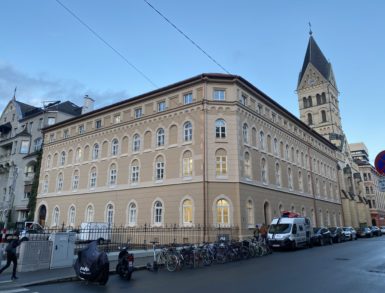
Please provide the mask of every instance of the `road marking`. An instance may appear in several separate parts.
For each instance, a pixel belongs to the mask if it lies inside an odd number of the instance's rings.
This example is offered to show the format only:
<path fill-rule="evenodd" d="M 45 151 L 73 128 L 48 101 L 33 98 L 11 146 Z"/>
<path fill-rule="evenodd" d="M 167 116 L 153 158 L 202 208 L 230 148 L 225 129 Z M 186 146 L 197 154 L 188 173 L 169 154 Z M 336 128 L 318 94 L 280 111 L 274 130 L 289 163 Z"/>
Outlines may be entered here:
<path fill-rule="evenodd" d="M 1 293 L 12 293 L 25 292 L 30 290 L 26 288 L 18 288 L 20 289 L 6 290 L 0 290 Z"/>

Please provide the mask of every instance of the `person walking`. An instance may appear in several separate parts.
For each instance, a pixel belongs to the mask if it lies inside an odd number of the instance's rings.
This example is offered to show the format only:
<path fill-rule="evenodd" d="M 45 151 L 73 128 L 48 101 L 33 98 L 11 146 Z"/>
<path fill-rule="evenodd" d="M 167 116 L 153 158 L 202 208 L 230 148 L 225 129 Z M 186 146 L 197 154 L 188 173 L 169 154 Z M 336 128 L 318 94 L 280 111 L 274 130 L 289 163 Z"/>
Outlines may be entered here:
<path fill-rule="evenodd" d="M 264 244 L 267 244 L 267 232 L 268 234 L 267 226 L 263 223 L 260 230 L 261 237 Z"/>
<path fill-rule="evenodd" d="M 260 230 L 258 225 L 256 225 L 254 231 L 253 230 L 253 235 L 257 242 L 259 240 Z"/>
<path fill-rule="evenodd" d="M 19 233 L 20 232 L 16 231 L 13 233 L 13 237 L 12 239 L 8 244 L 5 250 L 6 250 L 7 256 L 7 262 L 5 266 L 0 269 L 0 274 L 5 270 L 11 265 L 11 261 L 13 264 L 13 269 L 12 273 L 11 280 L 15 280 L 19 278 L 16 276 L 17 262 L 16 248 L 21 244 L 21 240 L 19 240 Z"/>

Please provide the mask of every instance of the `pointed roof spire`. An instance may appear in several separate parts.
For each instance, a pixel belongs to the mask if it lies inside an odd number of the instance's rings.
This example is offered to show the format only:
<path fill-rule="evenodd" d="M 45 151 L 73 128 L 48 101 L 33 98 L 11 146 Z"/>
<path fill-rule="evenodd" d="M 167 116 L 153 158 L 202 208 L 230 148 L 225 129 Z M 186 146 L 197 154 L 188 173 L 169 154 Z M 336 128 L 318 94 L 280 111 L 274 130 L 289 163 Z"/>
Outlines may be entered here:
<path fill-rule="evenodd" d="M 331 65 L 329 61 L 328 61 L 315 41 L 312 35 L 311 24 L 309 23 L 310 30 L 309 33 L 309 40 L 301 72 L 300 72 L 297 86 L 299 86 L 305 72 L 309 63 L 311 63 L 321 74 L 328 81 L 332 82 L 333 75 Z"/>
<path fill-rule="evenodd" d="M 16 99 L 16 95 L 17 87 L 15 87 L 14 92 L 14 94 L 12 99 L 15 101 Z"/>
<path fill-rule="evenodd" d="M 309 35 L 312 36 L 311 23 L 312 22 L 307 23 L 309 24 Z"/>

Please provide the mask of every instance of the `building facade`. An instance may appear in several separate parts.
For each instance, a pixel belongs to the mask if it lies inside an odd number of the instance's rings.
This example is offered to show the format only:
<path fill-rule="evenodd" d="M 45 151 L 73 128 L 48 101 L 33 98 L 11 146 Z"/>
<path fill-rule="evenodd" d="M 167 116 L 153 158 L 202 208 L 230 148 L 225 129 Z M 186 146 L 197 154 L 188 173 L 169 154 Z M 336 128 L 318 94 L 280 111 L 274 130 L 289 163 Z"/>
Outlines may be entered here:
<path fill-rule="evenodd" d="M 354 143 L 349 145 L 353 159 L 358 166 L 363 180 L 365 190 L 365 194 L 368 200 L 371 218 L 371 225 L 378 226 L 385 226 L 385 192 L 381 192 L 379 186 L 379 181 L 380 175 L 374 167 L 370 163 L 368 150 L 364 143 Z"/>
<path fill-rule="evenodd" d="M 336 82 L 331 63 L 329 63 L 310 33 L 309 40 L 302 68 L 300 72 L 297 87 L 298 100 L 300 115 L 300 119 L 310 127 L 334 144 L 337 148 L 336 157 L 338 161 L 337 172 L 338 185 L 340 186 L 340 192 L 343 209 L 344 221 L 345 225 L 355 227 L 370 225 L 370 220 L 369 203 L 364 192 L 364 186 L 358 166 L 354 161 L 350 153 L 349 147 L 346 136 L 343 131 L 339 106 L 339 93 Z"/>
<path fill-rule="evenodd" d="M 81 114 L 81 108 L 70 102 L 58 102 L 49 104 L 42 108 L 35 107 L 18 101 L 14 96 L 5 108 L 0 117 L 0 184 L 1 188 L 0 213 L 0 221 L 4 223 L 12 222 L 25 221 L 28 214 L 28 203 L 36 170 L 36 165 L 37 155 L 41 149 L 43 141 L 41 130 L 45 127 Z"/>
<path fill-rule="evenodd" d="M 258 223 L 270 223 L 272 217 L 277 216 L 284 210 L 295 211 L 311 218 L 314 226 L 342 225 L 343 221 L 337 173 L 336 147 L 251 84 L 240 76 L 220 74 L 203 74 L 157 90 L 93 111 L 81 116 L 51 126 L 44 130 L 44 147 L 35 220 L 46 226 L 77 226 L 83 222 L 102 221 L 118 226 L 140 226 L 145 224 L 155 227 L 162 227 L 166 225 L 189 226 L 239 227 L 242 235 L 248 233 Z"/>

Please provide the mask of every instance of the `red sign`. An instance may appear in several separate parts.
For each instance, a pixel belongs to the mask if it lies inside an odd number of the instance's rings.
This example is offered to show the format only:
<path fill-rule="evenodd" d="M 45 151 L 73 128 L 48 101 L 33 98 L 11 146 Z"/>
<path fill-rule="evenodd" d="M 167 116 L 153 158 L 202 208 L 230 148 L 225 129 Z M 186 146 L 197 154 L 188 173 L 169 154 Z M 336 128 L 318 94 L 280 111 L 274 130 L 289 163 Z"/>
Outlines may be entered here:
<path fill-rule="evenodd" d="M 376 156 L 375 161 L 375 167 L 376 169 L 381 175 L 385 175 L 385 151 L 382 151 Z"/>

